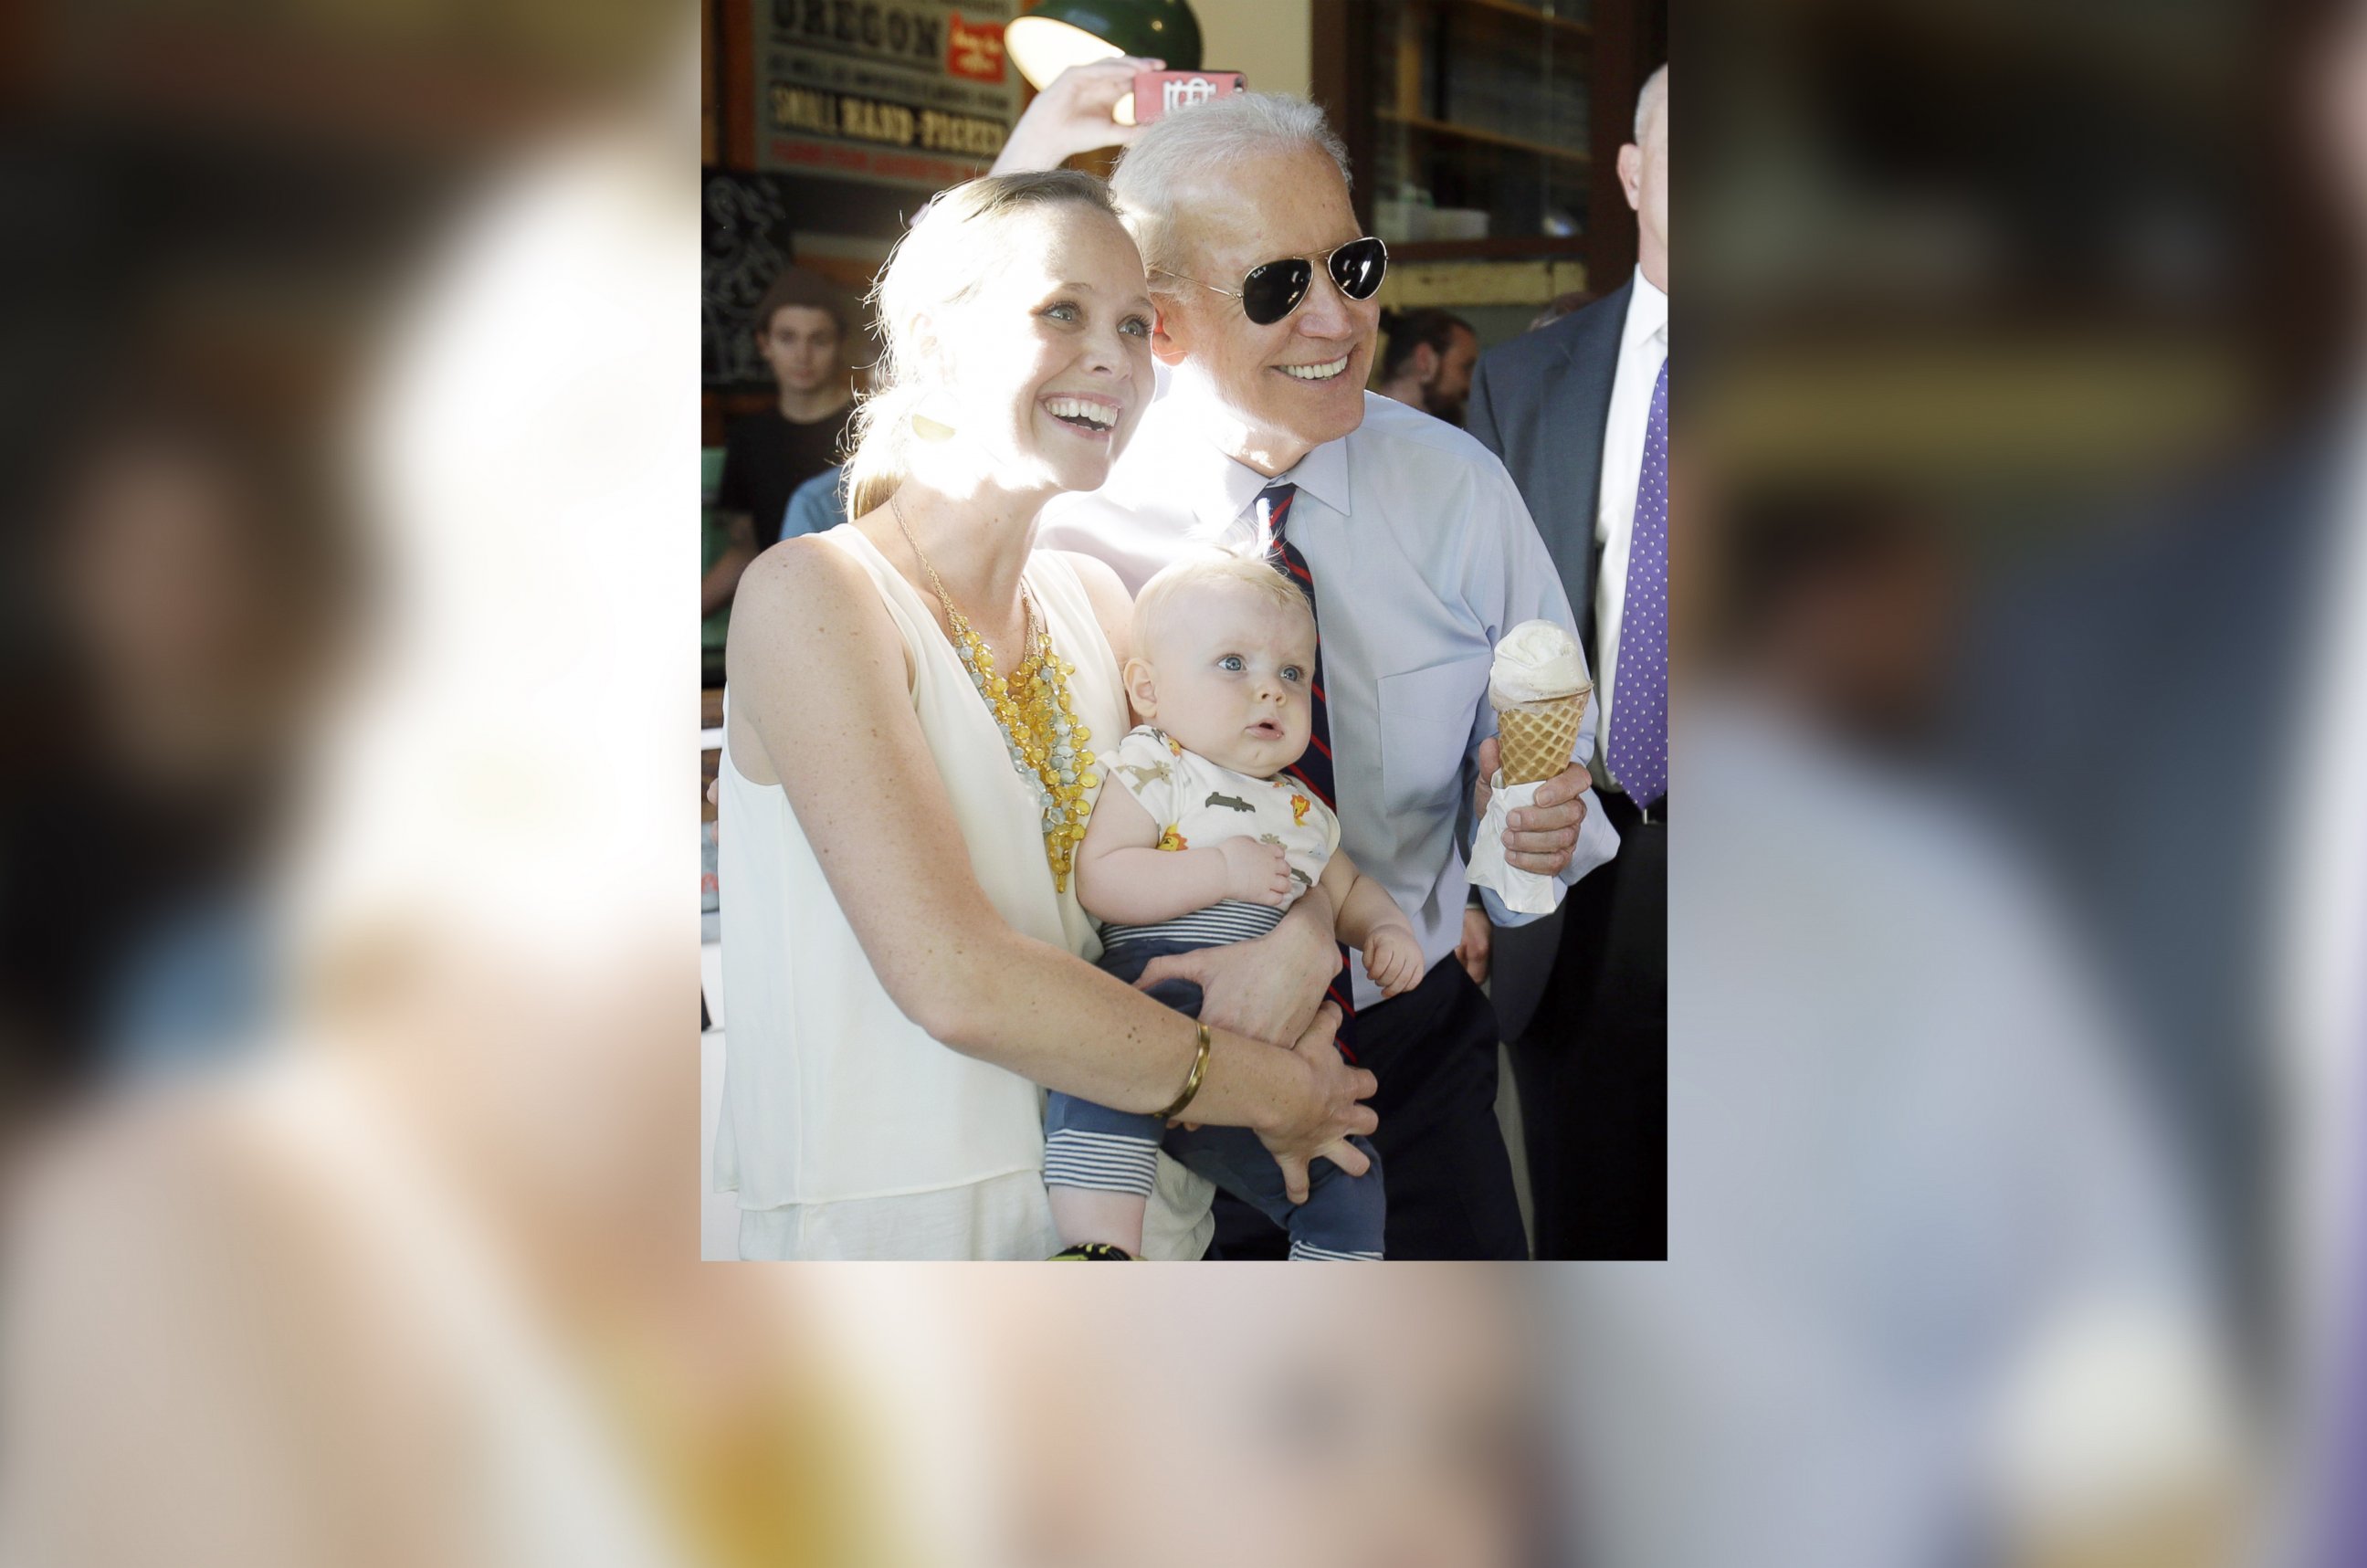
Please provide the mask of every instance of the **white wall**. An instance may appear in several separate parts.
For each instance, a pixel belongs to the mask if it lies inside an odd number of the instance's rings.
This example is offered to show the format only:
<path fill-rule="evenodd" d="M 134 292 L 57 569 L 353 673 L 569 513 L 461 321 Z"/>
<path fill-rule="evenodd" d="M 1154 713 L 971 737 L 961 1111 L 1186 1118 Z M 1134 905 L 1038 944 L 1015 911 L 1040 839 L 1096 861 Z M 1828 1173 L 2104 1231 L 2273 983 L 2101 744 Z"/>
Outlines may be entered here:
<path fill-rule="evenodd" d="M 1189 0 L 1203 30 L 1205 67 L 1244 72 L 1251 89 L 1308 97 L 1311 91 L 1311 0 Z"/>

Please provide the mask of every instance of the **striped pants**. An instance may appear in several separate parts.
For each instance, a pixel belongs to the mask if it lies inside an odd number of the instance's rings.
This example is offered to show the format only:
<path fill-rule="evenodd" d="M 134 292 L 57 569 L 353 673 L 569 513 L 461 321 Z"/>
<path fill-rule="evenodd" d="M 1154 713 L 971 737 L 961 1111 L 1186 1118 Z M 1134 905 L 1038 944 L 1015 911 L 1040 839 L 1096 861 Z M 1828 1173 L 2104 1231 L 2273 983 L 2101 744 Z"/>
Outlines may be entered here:
<path fill-rule="evenodd" d="M 1308 1201 L 1297 1206 L 1288 1201 L 1279 1167 L 1255 1134 L 1242 1128 L 1165 1129 L 1155 1116 L 1118 1111 L 1056 1092 L 1047 1097 L 1046 1185 L 1150 1195 L 1159 1150 L 1259 1210 L 1289 1233 L 1293 1260 L 1380 1260 L 1387 1208 L 1379 1156 L 1365 1138 L 1353 1141 L 1374 1163 L 1368 1175 L 1353 1178 L 1327 1159 L 1313 1162 Z M 1101 966 L 1131 983 L 1153 957 L 1206 947 L 1206 941 L 1138 937 L 1111 946 Z M 1200 1002 L 1199 987 L 1188 982 L 1172 981 L 1152 987 L 1151 994 L 1179 1011 L 1196 1017 Z"/>

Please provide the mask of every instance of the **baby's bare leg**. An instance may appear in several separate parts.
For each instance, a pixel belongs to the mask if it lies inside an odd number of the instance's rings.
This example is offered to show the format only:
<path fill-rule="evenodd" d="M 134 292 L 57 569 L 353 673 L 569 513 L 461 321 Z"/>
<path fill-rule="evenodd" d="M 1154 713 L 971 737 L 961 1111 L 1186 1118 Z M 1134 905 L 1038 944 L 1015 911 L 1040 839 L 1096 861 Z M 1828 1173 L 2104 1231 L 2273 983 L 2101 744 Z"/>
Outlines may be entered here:
<path fill-rule="evenodd" d="M 1060 1239 L 1068 1246 L 1097 1243 L 1118 1247 L 1133 1256 L 1141 1256 L 1147 1199 L 1138 1194 L 1055 1186 L 1048 1188 L 1050 1207 Z"/>

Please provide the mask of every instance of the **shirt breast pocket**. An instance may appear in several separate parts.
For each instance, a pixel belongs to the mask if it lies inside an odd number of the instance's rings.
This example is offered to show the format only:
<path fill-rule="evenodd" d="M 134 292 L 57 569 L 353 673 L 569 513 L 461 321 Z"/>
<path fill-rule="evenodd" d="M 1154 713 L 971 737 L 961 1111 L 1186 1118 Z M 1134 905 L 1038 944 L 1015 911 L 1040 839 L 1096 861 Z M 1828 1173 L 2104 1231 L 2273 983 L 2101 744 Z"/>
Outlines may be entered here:
<path fill-rule="evenodd" d="M 1382 676 L 1378 683 L 1383 796 L 1390 814 L 1455 811 L 1461 784 L 1463 760 L 1479 704 L 1483 701 L 1492 660 L 1484 655 L 1454 660 L 1420 669 Z"/>

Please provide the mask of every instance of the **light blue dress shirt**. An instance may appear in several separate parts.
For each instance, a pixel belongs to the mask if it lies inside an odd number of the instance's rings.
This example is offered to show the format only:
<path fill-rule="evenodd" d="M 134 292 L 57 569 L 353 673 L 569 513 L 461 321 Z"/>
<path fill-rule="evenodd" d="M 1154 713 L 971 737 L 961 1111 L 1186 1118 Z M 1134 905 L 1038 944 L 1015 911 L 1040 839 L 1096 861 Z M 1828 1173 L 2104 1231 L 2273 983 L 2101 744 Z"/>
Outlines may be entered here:
<path fill-rule="evenodd" d="M 1468 892 L 1466 855 L 1478 745 L 1496 730 L 1487 694 L 1495 642 L 1514 624 L 1543 618 L 1577 632 L 1560 578 L 1514 484 L 1498 459 L 1465 432 L 1406 406 L 1367 392 L 1364 423 L 1349 436 L 1319 447 L 1274 482 L 1222 452 L 1196 430 L 1180 396 L 1159 396 L 1101 491 L 1055 497 L 1040 518 L 1036 545 L 1089 553 L 1112 564 L 1132 592 L 1165 564 L 1196 547 L 1257 547 L 1256 495 L 1271 482 L 1297 485 L 1287 529 L 1315 577 L 1343 846 L 1360 870 L 1377 879 L 1410 917 L 1431 968 L 1458 945 Z M 1619 840 L 1590 790 L 1580 836 L 1562 887 L 1614 858 Z M 1509 913 L 1492 892 L 1482 892 L 1491 920 L 1509 926 L 1534 918 Z M 1381 999 L 1358 960 L 1353 980 L 1360 1008 Z M 1591 705 L 1577 756 L 1592 755 L 1594 716 Z"/>
<path fill-rule="evenodd" d="M 840 490 L 841 468 L 833 466 L 802 483 L 792 494 L 785 511 L 781 537 L 785 539 L 826 532 L 846 520 Z"/>

